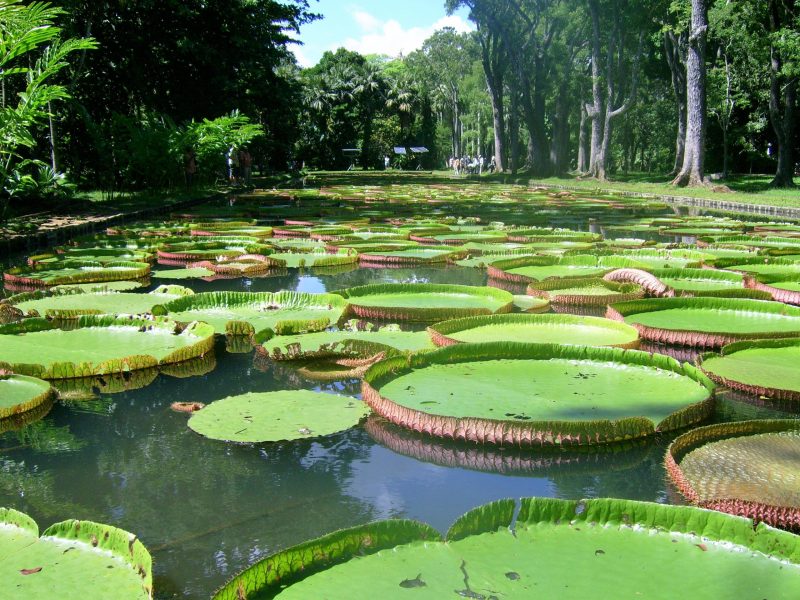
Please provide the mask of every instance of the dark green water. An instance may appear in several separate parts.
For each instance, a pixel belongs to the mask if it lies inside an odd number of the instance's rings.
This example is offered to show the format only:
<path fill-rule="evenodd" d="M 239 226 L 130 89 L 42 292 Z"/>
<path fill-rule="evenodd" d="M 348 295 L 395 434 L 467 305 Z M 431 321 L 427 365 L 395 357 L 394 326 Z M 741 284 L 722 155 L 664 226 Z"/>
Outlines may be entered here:
<path fill-rule="evenodd" d="M 182 378 L 161 374 L 143 388 L 113 394 L 99 393 L 97 399 L 57 404 L 46 418 L 20 431 L 0 434 L 0 506 L 10 506 L 34 516 L 42 528 L 53 522 L 74 517 L 112 524 L 136 533 L 153 555 L 156 598 L 208 598 L 215 588 L 250 563 L 276 550 L 337 529 L 387 517 L 418 518 L 444 531 L 460 514 L 478 505 L 501 498 L 537 495 L 575 499 L 606 496 L 673 503 L 682 501 L 666 482 L 662 461 L 668 440 L 660 439 L 610 452 L 573 454 L 490 449 L 445 443 L 405 433 L 374 417 L 350 431 L 315 440 L 251 446 L 235 446 L 204 439 L 186 428 L 187 416 L 170 411 L 172 401 L 208 402 L 250 391 L 308 389 L 358 396 L 358 380 L 320 384 L 302 377 L 290 366 L 261 359 L 253 353 L 228 353 L 221 339 L 215 351 L 216 366 L 208 374 Z M 316 292 L 375 282 L 411 281 L 484 285 L 486 275 L 479 269 L 438 268 L 434 269 L 359 269 L 337 275 L 301 276 L 296 272 L 271 278 L 187 283 L 197 291 L 229 289 L 269 291 L 284 289 Z M 719 403 L 717 420 L 778 416 L 786 415 L 730 398 Z"/>

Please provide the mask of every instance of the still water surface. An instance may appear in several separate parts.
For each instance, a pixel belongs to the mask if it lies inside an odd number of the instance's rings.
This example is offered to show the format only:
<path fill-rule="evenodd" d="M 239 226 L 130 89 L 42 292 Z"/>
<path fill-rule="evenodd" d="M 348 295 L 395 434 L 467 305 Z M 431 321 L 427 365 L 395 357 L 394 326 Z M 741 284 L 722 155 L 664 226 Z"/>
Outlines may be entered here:
<path fill-rule="evenodd" d="M 186 428 L 187 416 L 169 411 L 172 401 L 211 402 L 240 392 L 306 389 L 359 396 L 358 380 L 320 384 L 302 377 L 289 365 L 267 361 L 252 352 L 230 353 L 219 339 L 214 360 L 197 368 L 203 375 L 180 377 L 161 374 L 143 388 L 110 394 L 101 392 L 95 400 L 58 403 L 46 418 L 20 431 L 0 434 L 0 506 L 10 506 L 30 514 L 43 528 L 60 519 L 81 518 L 112 524 L 136 533 L 153 554 L 156 597 L 204 599 L 231 576 L 257 559 L 285 547 L 342 528 L 390 517 L 420 519 L 443 531 L 464 511 L 500 498 L 538 495 L 571 499 L 606 496 L 680 504 L 681 499 L 666 481 L 662 461 L 668 438 L 598 454 L 502 450 L 445 443 L 403 432 L 374 417 L 354 429 L 324 438 L 287 443 L 235 446 L 205 439 Z M 409 269 L 360 269 L 329 276 L 300 276 L 296 270 L 278 277 L 186 283 L 196 291 L 224 290 L 277 291 L 283 289 L 318 292 L 371 283 L 408 281 L 486 285 L 484 270 L 440 267 Z M 719 403 L 716 420 L 787 416 L 778 410 L 756 407 L 729 396 Z"/>

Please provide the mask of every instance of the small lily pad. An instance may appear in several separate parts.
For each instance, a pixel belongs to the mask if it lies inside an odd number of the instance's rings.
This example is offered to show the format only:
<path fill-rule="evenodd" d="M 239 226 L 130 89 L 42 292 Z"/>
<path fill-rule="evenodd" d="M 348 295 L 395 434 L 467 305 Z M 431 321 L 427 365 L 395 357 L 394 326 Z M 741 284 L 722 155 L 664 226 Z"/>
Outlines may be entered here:
<path fill-rule="evenodd" d="M 222 399 L 193 414 L 188 424 L 191 429 L 208 438 L 232 442 L 251 443 L 301 439 L 328 435 L 351 428 L 370 412 L 366 404 L 354 398 L 301 390 L 288 391 L 252 393 Z"/>

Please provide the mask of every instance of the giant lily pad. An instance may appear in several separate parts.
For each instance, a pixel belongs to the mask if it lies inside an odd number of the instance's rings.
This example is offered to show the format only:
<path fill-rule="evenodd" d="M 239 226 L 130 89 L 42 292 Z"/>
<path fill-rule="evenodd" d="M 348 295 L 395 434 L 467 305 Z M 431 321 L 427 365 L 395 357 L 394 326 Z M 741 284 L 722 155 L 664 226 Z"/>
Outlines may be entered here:
<path fill-rule="evenodd" d="M 36 409 L 52 400 L 54 393 L 49 383 L 40 379 L 21 375 L 0 373 L 0 420 L 15 416 Z"/>
<path fill-rule="evenodd" d="M 713 407 L 713 383 L 693 367 L 665 356 L 624 349 L 580 346 L 492 342 L 480 344 L 458 344 L 427 353 L 389 358 L 375 364 L 366 372 L 362 386 L 363 397 L 375 412 L 397 425 L 441 437 L 499 444 L 526 445 L 584 445 L 613 442 L 642 437 L 696 423 L 707 417 Z"/>
<path fill-rule="evenodd" d="M 800 425 L 800 421 L 793 420 L 749 421 L 717 424 L 696 429 L 677 438 L 670 446 L 666 460 L 667 471 L 684 496 L 692 502 L 704 507 L 748 517 L 777 526 L 800 530 Z"/>
<path fill-rule="evenodd" d="M 86 521 L 70 520 L 51 525 L 39 538 L 38 526 L 29 516 L 8 508 L 0 508 L 0 580 L 4 598 L 14 599 L 55 598 L 62 600 L 113 599 L 126 600 L 146 600 L 152 597 L 151 556 L 135 535 L 114 527 Z"/>
<path fill-rule="evenodd" d="M 302 439 L 327 435 L 351 428 L 369 413 L 369 408 L 361 401 L 354 398 L 301 390 L 253 393 L 230 397 L 214 402 L 194 414 L 188 424 L 191 429 L 206 437 L 219 440 L 246 443 L 254 443 Z"/>
<path fill-rule="evenodd" d="M 379 264 L 383 263 L 392 264 L 429 264 L 441 262 L 445 262 L 450 259 L 454 259 L 463 254 L 458 253 L 452 248 L 435 246 L 437 247 L 426 247 L 410 248 L 402 250 L 384 251 L 369 250 L 360 254 L 359 260 L 361 263 L 374 264 Z"/>
<path fill-rule="evenodd" d="M 329 254 L 321 251 L 319 252 L 278 252 L 270 255 L 270 259 L 274 260 L 278 266 L 282 266 L 286 268 L 309 268 L 330 267 L 348 265 L 353 265 L 358 262 L 358 254 L 354 251 L 349 253 L 343 252 L 336 254 Z"/>
<path fill-rule="evenodd" d="M 173 362 L 179 362 L 204 355 L 213 349 L 213 329 L 202 323 L 193 323 L 181 331 L 175 322 L 164 319 L 143 319 L 108 316 L 81 316 L 70 329 L 60 329 L 55 322 L 40 318 L 27 319 L 22 322 L 0 326 L 0 367 L 19 373 L 47 379 L 69 379 L 148 368 Z"/>
<path fill-rule="evenodd" d="M 789 304 L 800 305 L 800 274 L 796 274 L 789 276 L 781 274 L 775 275 L 762 275 L 758 277 L 745 277 L 745 285 L 750 288 L 768 293 L 772 299 Z"/>
<path fill-rule="evenodd" d="M 510 312 L 513 306 L 513 295 L 508 292 L 494 288 L 457 285 L 417 284 L 377 284 L 346 289 L 335 292 L 346 298 L 349 304 L 349 310 L 360 318 L 383 320 L 432 322 L 444 319 L 465 316 Z"/>
<path fill-rule="evenodd" d="M 231 335 L 250 335 L 268 328 L 279 334 L 290 334 L 308 331 L 318 331 L 337 323 L 343 314 L 347 305 L 341 296 L 333 294 L 314 294 L 284 291 L 276 293 L 216 292 L 203 293 L 178 299 L 153 309 L 155 314 L 166 315 L 181 322 L 204 321 L 213 326 L 216 332 Z"/>
<path fill-rule="evenodd" d="M 205 267 L 190 267 L 188 268 L 159 270 L 151 272 L 154 279 L 179 280 L 182 280 L 213 277 L 215 275 L 214 271 Z"/>
<path fill-rule="evenodd" d="M 505 314 L 463 318 L 447 321 L 430 326 L 428 330 L 434 342 L 439 346 L 448 346 L 456 343 L 511 342 L 605 346 L 614 346 L 628 348 L 637 348 L 639 344 L 638 332 L 633 327 L 607 319 L 559 314 Z"/>
<path fill-rule="evenodd" d="M 34 311 L 40 315 L 61 319 L 73 319 L 85 314 L 142 314 L 149 313 L 154 305 L 166 303 L 177 298 L 193 294 L 192 290 L 179 286 L 160 286 L 148 294 L 126 293 L 109 291 L 105 292 L 84 292 L 80 290 L 61 292 L 34 292 L 10 297 L 9 302 L 27 314 Z"/>
<path fill-rule="evenodd" d="M 57 269 L 66 261 L 72 260 L 89 261 L 103 264 L 122 261 L 135 262 L 151 262 L 152 254 L 148 252 L 133 250 L 126 248 L 65 248 L 59 250 L 57 254 L 50 253 L 39 255 L 30 256 L 27 263 L 31 266 L 45 266 L 49 269 Z"/>
<path fill-rule="evenodd" d="M 635 267 L 641 265 L 630 259 L 614 256 L 575 255 L 560 258 L 556 257 L 525 257 L 505 259 L 491 263 L 487 269 L 488 276 L 493 279 L 527 283 L 553 278 L 584 278 L 601 276 L 615 269 L 625 267 Z"/>
<path fill-rule="evenodd" d="M 642 298 L 645 293 L 642 287 L 634 283 L 618 283 L 598 278 L 559 278 L 533 282 L 527 286 L 527 291 L 529 295 L 544 299 L 554 305 L 601 306 L 605 306 L 611 303 Z"/>
<path fill-rule="evenodd" d="M 25 287 L 46 287 L 66 284 L 108 282 L 112 281 L 141 279 L 147 277 L 150 273 L 150 265 L 146 263 L 121 261 L 104 263 L 88 261 L 69 260 L 59 263 L 60 268 L 52 269 L 48 267 L 19 268 L 12 268 L 4 273 L 4 281 L 8 284 Z"/>
<path fill-rule="evenodd" d="M 701 369 L 716 382 L 736 390 L 786 401 L 800 402 L 800 339 L 786 339 L 784 340 L 761 340 L 740 342 L 724 346 L 719 354 L 705 354 L 699 360 Z"/>
<path fill-rule="evenodd" d="M 665 599 L 688 597 L 699 600 L 741 597 L 741 590 L 751 590 L 760 598 L 792 598 L 800 594 L 800 544 L 798 537 L 762 524 L 755 528 L 751 520 L 695 508 L 616 499 L 568 500 L 525 497 L 516 511 L 514 500 L 502 500 L 476 508 L 458 519 L 442 541 L 435 530 L 414 521 L 390 520 L 339 531 L 266 557 L 236 576 L 216 593 L 213 600 L 238 600 L 242 598 L 358 598 L 367 590 L 375 598 L 566 598 L 573 599 L 599 597 Z"/>
<path fill-rule="evenodd" d="M 718 347 L 737 341 L 749 339 L 795 337 L 800 336 L 800 308 L 788 306 L 780 303 L 746 299 L 699 298 L 670 298 L 648 299 L 617 303 L 608 307 L 607 316 L 630 324 L 638 329 L 642 338 L 651 341 L 700 347 Z"/>
<path fill-rule="evenodd" d="M 741 289 L 744 285 L 743 277 L 740 273 L 711 269 L 701 269 L 680 268 L 676 269 L 655 269 L 651 273 L 665 285 L 674 290 L 680 295 L 710 295 L 735 289 Z"/>
<path fill-rule="evenodd" d="M 406 352 L 433 349 L 433 344 L 425 331 L 402 331 L 397 325 L 388 325 L 380 328 L 360 330 L 356 329 L 348 329 L 271 337 L 256 347 L 275 360 L 294 360 L 343 356 L 371 356 L 389 350 L 395 350 Z"/>

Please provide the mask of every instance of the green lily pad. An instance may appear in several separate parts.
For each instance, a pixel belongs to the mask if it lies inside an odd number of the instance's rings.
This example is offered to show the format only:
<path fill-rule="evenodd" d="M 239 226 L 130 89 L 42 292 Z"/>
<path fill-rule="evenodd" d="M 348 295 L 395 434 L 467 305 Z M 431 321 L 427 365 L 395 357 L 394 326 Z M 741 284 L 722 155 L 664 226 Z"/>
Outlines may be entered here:
<path fill-rule="evenodd" d="M 351 428 L 369 413 L 369 408 L 361 401 L 354 398 L 301 390 L 261 393 L 251 393 L 226 398 L 212 403 L 194 414 L 188 422 L 189 428 L 208 438 L 232 442 L 255 443 L 302 439 L 328 435 Z"/>
<path fill-rule="evenodd" d="M 716 382 L 740 391 L 787 401 L 800 402 L 800 339 L 788 339 L 786 340 L 764 340 L 740 342 L 723 347 L 720 354 L 704 354 L 701 359 L 701 369 Z"/>
<path fill-rule="evenodd" d="M 713 425 L 696 429 L 679 437 L 670 445 L 666 461 L 667 471 L 683 495 L 692 502 L 701 506 L 765 521 L 772 525 L 800 531 L 800 420 L 746 421 Z"/>
<path fill-rule="evenodd" d="M 337 323 L 344 313 L 347 303 L 341 296 L 334 294 L 314 294 L 286 291 L 275 293 L 222 292 L 208 292 L 180 298 L 161 306 L 153 307 L 154 314 L 165 315 L 182 322 L 203 321 L 213 326 L 216 332 L 231 335 L 251 335 L 269 328 L 279 335 L 322 330 Z"/>
<path fill-rule="evenodd" d="M 85 292 L 126 291 L 130 291 L 144 287 L 142 281 L 126 281 L 115 281 L 100 283 L 72 284 L 54 286 L 48 289 L 57 292 L 64 291 L 80 290 Z"/>
<path fill-rule="evenodd" d="M 237 600 L 242 597 L 309 598 L 346 599 L 360 597 L 367 588 L 371 597 L 391 599 L 413 597 L 424 598 L 629 598 L 668 599 L 685 597 L 701 600 L 740 597 L 740 591 L 756 589 L 759 598 L 792 598 L 800 594 L 800 544 L 794 535 L 763 525 L 755 527 L 751 520 L 695 508 L 615 499 L 598 499 L 575 501 L 540 498 L 523 498 L 516 512 L 514 500 L 502 500 L 474 509 L 456 520 L 442 542 L 429 527 L 415 522 L 390 520 L 339 531 L 266 557 L 233 578 L 216 593 L 213 600 Z"/>
<path fill-rule="evenodd" d="M 631 439 L 685 426 L 700 421 L 709 415 L 713 405 L 713 383 L 695 368 L 664 356 L 617 348 L 499 342 L 458 344 L 427 353 L 386 359 L 375 364 L 366 372 L 362 389 L 363 397 L 375 412 L 398 425 L 437 436 L 479 442 L 521 445 L 583 445 Z"/>
<path fill-rule="evenodd" d="M 743 288 L 744 284 L 742 274 L 733 272 L 713 269 L 696 269 L 682 268 L 680 269 L 660 269 L 652 270 L 651 273 L 666 285 L 680 293 L 685 292 L 700 295 L 704 293 Z"/>
<path fill-rule="evenodd" d="M 446 262 L 448 259 L 457 255 L 453 248 L 429 247 L 421 247 L 404 250 L 390 251 L 378 251 L 370 250 L 361 252 L 359 259 L 361 263 L 382 263 L 405 264 L 428 264 L 440 262 Z"/>
<path fill-rule="evenodd" d="M 615 256 L 576 255 L 564 257 L 523 257 L 500 260 L 490 264 L 487 271 L 490 278 L 525 283 L 544 280 L 551 278 L 576 278 L 599 277 L 617 268 L 642 266 L 631 259 Z"/>
<path fill-rule="evenodd" d="M 593 346 L 613 346 L 629 348 L 638 348 L 639 336 L 635 328 L 612 320 L 595 317 L 588 317 L 560 314 L 502 314 L 458 319 L 435 324 L 428 329 L 437 345 L 451 345 L 455 343 L 510 342 L 586 345 Z"/>
<path fill-rule="evenodd" d="M 455 285 L 419 284 L 377 284 L 346 289 L 335 292 L 347 299 L 350 311 L 360 318 L 397 321 L 414 321 L 429 322 L 462 316 L 510 312 L 513 306 L 513 295 L 508 292 L 494 288 Z"/>
<path fill-rule="evenodd" d="M 519 310 L 523 312 L 535 313 L 546 312 L 550 307 L 550 303 L 547 299 L 533 297 L 526 294 L 514 295 L 513 300 L 514 306 Z"/>
<path fill-rule="evenodd" d="M 153 306 L 171 301 L 177 298 L 193 294 L 192 290 L 179 286 L 161 286 L 147 294 L 141 294 L 109 291 L 97 292 L 84 292 L 79 290 L 67 292 L 36 292 L 10 297 L 9 302 L 27 314 L 34 310 L 41 316 L 63 319 L 70 319 L 85 314 L 145 314 L 150 312 Z"/>
<path fill-rule="evenodd" d="M 680 297 L 639 300 L 614 304 L 609 307 L 608 316 L 635 326 L 643 339 L 659 342 L 701 347 L 717 347 L 737 341 L 749 339 L 795 337 L 800 335 L 800 308 L 788 306 L 782 303 L 745 299 L 721 299 L 697 297 L 693 298 Z"/>
<path fill-rule="evenodd" d="M 150 275 L 150 267 L 148 263 L 122 261 L 103 263 L 88 261 L 69 260 L 59 263 L 60 268 L 54 269 L 45 267 L 19 267 L 10 269 L 4 273 L 4 281 L 8 284 L 19 286 L 40 287 L 47 287 L 67 284 L 108 282 L 122 280 L 142 279 Z"/>
<path fill-rule="evenodd" d="M 40 537 L 37 525 L 29 516 L 8 508 L 0 508 L 0 576 L 5 598 L 57 598 L 65 600 L 83 600 L 89 598 L 112 598 L 122 600 L 146 600 L 152 596 L 151 557 L 136 536 L 117 528 L 88 521 L 69 520 L 51 525 Z"/>
<path fill-rule="evenodd" d="M 337 254 L 328 254 L 323 252 L 305 253 L 300 252 L 296 253 L 277 252 L 270 255 L 270 259 L 275 261 L 285 268 L 310 268 L 340 266 L 354 264 L 358 262 L 358 254 L 354 252 L 350 254 L 343 253 Z"/>
<path fill-rule="evenodd" d="M 339 356 L 370 356 L 389 350 L 408 352 L 430 349 L 434 347 L 427 333 L 423 331 L 410 332 L 400 330 L 399 327 L 390 325 L 374 330 L 341 330 L 272 337 L 261 344 L 260 349 L 275 360 L 293 360 Z"/>
<path fill-rule="evenodd" d="M 179 362 L 204 355 L 213 349 L 213 329 L 202 323 L 194 323 L 179 331 L 175 322 L 164 319 L 153 320 L 108 316 L 82 316 L 68 329 L 60 329 L 55 322 L 40 318 L 26 319 L 19 323 L 0 326 L 0 367 L 19 373 L 47 379 L 69 379 L 148 368 L 173 362 Z"/>
<path fill-rule="evenodd" d="M 152 258 L 152 254 L 148 252 L 138 251 L 125 248 L 68 248 L 61 249 L 58 254 L 47 254 L 30 256 L 28 260 L 30 265 L 46 265 L 50 268 L 57 268 L 66 261 L 76 260 L 97 262 L 102 264 L 121 261 L 136 262 L 149 262 Z"/>
<path fill-rule="evenodd" d="M 212 277 L 216 274 L 212 270 L 201 267 L 193 267 L 190 268 L 162 270 L 152 271 L 151 276 L 156 279 L 181 280 L 199 278 Z"/>
<path fill-rule="evenodd" d="M 527 294 L 545 299 L 554 305 L 591 306 L 603 306 L 615 302 L 638 299 L 644 297 L 645 291 L 641 286 L 633 283 L 619 283 L 598 278 L 558 278 L 533 282 L 528 285 Z"/>
<path fill-rule="evenodd" d="M 21 375 L 11 374 L 13 375 L 0 375 L 0 420 L 15 416 L 35 409 L 53 399 L 54 393 L 49 383 L 40 379 Z"/>

